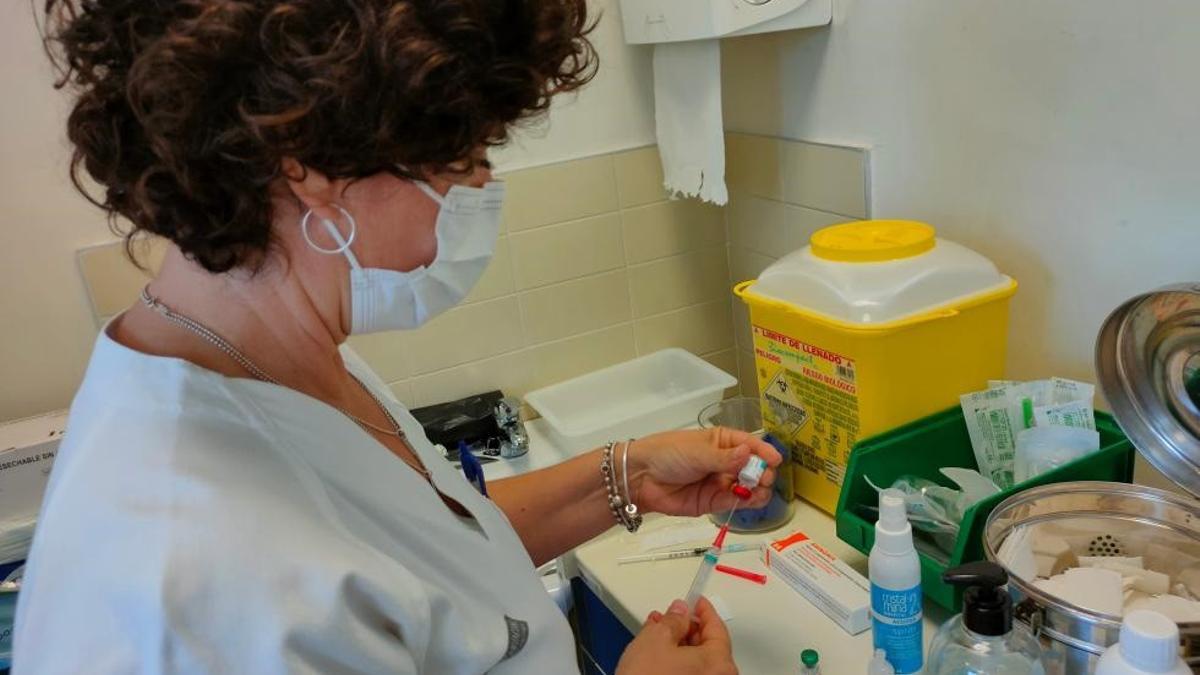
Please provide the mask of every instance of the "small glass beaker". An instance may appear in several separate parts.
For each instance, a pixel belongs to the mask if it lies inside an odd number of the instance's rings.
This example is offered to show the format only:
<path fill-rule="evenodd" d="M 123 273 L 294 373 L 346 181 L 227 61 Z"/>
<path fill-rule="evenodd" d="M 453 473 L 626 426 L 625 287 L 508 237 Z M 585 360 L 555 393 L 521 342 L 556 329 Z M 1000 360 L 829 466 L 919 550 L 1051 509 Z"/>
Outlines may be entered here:
<path fill-rule="evenodd" d="M 768 504 L 761 508 L 736 510 L 730 522 L 730 532 L 759 532 L 775 529 L 790 521 L 794 512 L 791 472 L 788 467 L 789 453 L 778 442 L 772 443 L 784 456 L 784 463 L 779 467 L 772 497 Z M 708 405 L 698 414 L 698 422 L 701 428 L 721 426 L 747 431 L 756 435 L 763 435 L 760 400 L 754 397 L 734 397 Z M 719 525 L 725 522 L 729 514 L 724 512 L 711 515 L 711 520 Z"/>

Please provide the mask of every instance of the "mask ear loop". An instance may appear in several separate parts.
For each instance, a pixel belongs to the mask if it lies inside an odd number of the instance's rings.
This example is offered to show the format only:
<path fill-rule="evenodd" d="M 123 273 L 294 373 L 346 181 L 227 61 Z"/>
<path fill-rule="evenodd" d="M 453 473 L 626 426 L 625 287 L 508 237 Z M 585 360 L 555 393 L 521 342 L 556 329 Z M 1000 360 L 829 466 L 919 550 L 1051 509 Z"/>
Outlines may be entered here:
<path fill-rule="evenodd" d="M 418 180 L 414 180 L 413 183 L 435 202 L 442 206 L 445 204 L 445 198 L 440 194 L 425 181 Z"/>
<path fill-rule="evenodd" d="M 353 216 L 344 208 L 337 204 L 331 205 L 340 212 L 349 224 L 350 230 L 348 237 L 344 237 L 333 222 L 323 218 L 321 220 L 327 232 L 339 245 L 335 248 L 325 248 L 315 243 L 309 232 L 309 224 L 314 213 L 312 209 L 308 209 L 302 217 L 300 225 L 306 242 L 313 249 L 321 253 L 335 255 L 340 253 L 345 255 L 353 267 L 358 268 L 359 264 L 353 253 L 349 250 L 357 235 L 357 223 Z"/>

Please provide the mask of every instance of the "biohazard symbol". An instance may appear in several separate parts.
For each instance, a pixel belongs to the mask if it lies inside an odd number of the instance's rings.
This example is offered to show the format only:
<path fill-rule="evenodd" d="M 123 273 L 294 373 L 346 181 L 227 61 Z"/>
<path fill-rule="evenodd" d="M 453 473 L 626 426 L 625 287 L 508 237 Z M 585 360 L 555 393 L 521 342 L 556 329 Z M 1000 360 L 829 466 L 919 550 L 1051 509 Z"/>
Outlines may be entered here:
<path fill-rule="evenodd" d="M 807 410 L 796 397 L 792 389 L 783 378 L 786 371 L 781 370 L 767 386 L 763 393 L 778 429 L 788 435 L 794 434 L 802 428 L 810 417 Z"/>

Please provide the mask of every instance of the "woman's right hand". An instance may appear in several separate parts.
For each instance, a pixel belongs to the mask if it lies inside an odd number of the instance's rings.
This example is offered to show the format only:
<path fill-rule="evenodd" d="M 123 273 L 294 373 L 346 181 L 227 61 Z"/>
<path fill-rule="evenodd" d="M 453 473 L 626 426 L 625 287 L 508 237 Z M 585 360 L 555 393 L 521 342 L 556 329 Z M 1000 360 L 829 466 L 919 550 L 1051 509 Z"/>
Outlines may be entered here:
<path fill-rule="evenodd" d="M 666 613 L 652 612 L 641 630 L 625 650 L 617 669 L 617 675 L 738 675 L 732 656 L 731 641 L 724 623 L 708 600 L 701 597 L 696 606 L 696 623 L 688 620 L 686 604 L 681 600 L 674 601 Z"/>

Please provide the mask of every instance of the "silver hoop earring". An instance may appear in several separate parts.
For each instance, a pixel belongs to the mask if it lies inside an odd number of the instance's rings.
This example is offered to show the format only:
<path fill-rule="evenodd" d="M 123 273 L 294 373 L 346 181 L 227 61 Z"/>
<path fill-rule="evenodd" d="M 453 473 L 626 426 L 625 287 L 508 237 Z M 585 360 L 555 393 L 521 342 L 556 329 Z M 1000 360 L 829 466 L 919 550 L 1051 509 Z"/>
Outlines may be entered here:
<path fill-rule="evenodd" d="M 316 244 L 310 235 L 309 224 L 314 211 L 310 208 L 303 214 L 300 224 L 304 238 L 309 246 L 315 250 L 327 254 L 339 254 L 346 251 L 354 241 L 357 233 L 357 223 L 353 216 L 344 208 L 337 204 L 332 204 L 343 216 L 349 224 L 350 229 L 347 237 L 343 238 L 337 227 L 333 222 L 326 219 L 322 219 L 329 233 L 341 245 L 331 249 L 322 247 Z"/>

